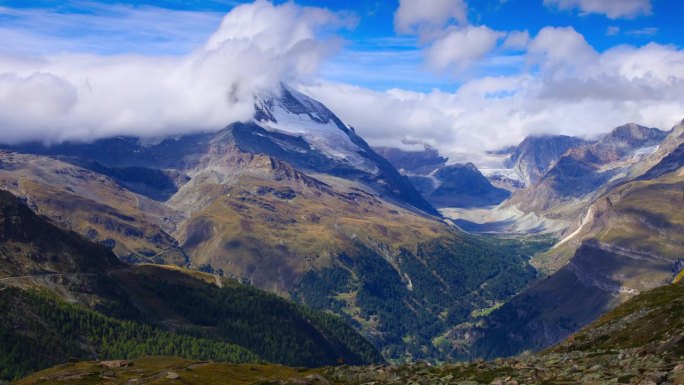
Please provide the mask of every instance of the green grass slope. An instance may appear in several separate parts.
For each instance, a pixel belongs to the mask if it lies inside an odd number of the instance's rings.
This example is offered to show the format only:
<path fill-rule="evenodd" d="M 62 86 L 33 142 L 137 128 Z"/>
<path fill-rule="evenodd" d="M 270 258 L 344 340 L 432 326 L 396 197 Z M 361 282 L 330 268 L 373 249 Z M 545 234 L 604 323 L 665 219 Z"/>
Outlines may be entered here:
<path fill-rule="evenodd" d="M 643 352 L 661 353 L 670 352 L 680 356 L 684 355 L 684 282 L 679 282 L 652 290 L 642 294 L 618 306 L 595 321 L 557 346 L 551 349 L 552 352 L 560 352 L 639 348 Z"/>

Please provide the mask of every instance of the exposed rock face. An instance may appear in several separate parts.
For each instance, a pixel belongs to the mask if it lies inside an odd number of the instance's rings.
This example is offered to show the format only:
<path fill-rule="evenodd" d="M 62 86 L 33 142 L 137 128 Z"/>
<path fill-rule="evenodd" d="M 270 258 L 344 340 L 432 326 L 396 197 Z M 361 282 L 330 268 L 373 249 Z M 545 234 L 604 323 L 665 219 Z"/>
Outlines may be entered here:
<path fill-rule="evenodd" d="M 635 177 L 633 169 L 641 164 L 644 159 L 657 152 L 658 146 L 668 134 L 655 128 L 649 128 L 633 124 L 628 124 L 616 128 L 598 141 L 570 148 L 536 183 L 513 194 L 507 204 L 516 207 L 524 212 L 532 212 L 549 218 L 566 220 L 569 228 L 580 221 L 590 203 L 604 192 L 625 181 Z"/>
<path fill-rule="evenodd" d="M 526 185 L 530 185 L 535 183 L 554 166 L 559 159 L 570 149 L 586 144 L 587 142 L 579 138 L 562 135 L 554 136 L 546 135 L 548 136 L 531 136 L 524 139 L 514 150 L 508 159 L 506 165 L 518 171 Z"/>

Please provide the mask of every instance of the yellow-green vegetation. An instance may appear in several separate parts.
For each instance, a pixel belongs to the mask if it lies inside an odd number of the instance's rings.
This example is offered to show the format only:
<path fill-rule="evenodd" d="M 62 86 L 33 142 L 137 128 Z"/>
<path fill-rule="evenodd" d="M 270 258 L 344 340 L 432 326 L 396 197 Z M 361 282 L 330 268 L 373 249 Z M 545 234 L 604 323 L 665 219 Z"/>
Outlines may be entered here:
<path fill-rule="evenodd" d="M 187 258 L 177 246 L 174 239 L 162 227 L 160 218 L 171 216 L 172 211 L 160 204 L 122 188 L 109 178 L 85 169 L 52 158 L 12 153 L 1 153 L 0 158 L 5 165 L 13 165 L 0 170 L 0 182 L 16 195 L 31 197 L 29 202 L 37 212 L 50 218 L 61 225 L 88 237 L 92 240 L 110 245 L 119 257 L 128 261 L 137 262 L 141 261 L 184 265 L 188 264 Z"/>
<path fill-rule="evenodd" d="M 386 248 L 388 253 L 396 253 L 403 247 L 414 251 L 419 242 L 442 237 L 459 237 L 448 226 L 436 220 L 396 206 L 352 186 L 346 181 L 327 178 L 327 182 L 336 183 L 335 187 L 302 174 L 286 165 L 278 164 L 291 174 L 290 178 L 278 177 L 282 170 L 273 170 L 269 157 L 257 157 L 251 161 L 249 172 L 238 174 L 230 185 L 206 183 L 196 186 L 211 203 L 196 212 L 178 228 L 179 238 L 197 265 L 207 264 L 226 273 L 249 278 L 255 285 L 285 294 L 291 290 L 304 272 L 313 266 L 321 268 L 331 264 L 333 256 L 343 253 L 355 253 L 357 242 Z"/>
<path fill-rule="evenodd" d="M 173 355 L 188 358 L 235 362 L 270 362 L 313 367 L 336 364 L 339 359 L 354 365 L 382 362 L 382 358 L 374 347 L 338 317 L 298 305 L 277 296 L 229 279 L 176 267 L 162 267 L 150 265 L 129 266 L 121 262 L 106 248 L 92 243 L 75 233 L 63 230 L 33 212 L 10 193 L 0 190 L 0 270 L 12 277 L 0 280 L 0 379 L 11 379 L 64 361 L 71 356 L 80 359 L 104 358 L 109 359 L 135 358 L 145 355 Z"/>
<path fill-rule="evenodd" d="M 596 238 L 603 242 L 612 244 L 639 252 L 649 253 L 670 259 L 682 258 L 681 252 L 684 248 L 684 210 L 680 209 L 684 206 L 684 175 L 680 173 L 672 173 L 653 180 L 635 181 L 620 187 L 604 198 L 609 208 L 610 217 L 603 220 L 603 228 L 597 232 Z"/>
<path fill-rule="evenodd" d="M 682 281 L 684 278 L 684 270 L 683 270 L 681 271 L 680 271 L 678 275 L 677 275 L 673 281 L 673 283 L 677 283 L 682 282 Z"/>
<path fill-rule="evenodd" d="M 170 357 L 146 357 L 131 361 L 102 363 L 95 361 L 66 364 L 34 374 L 14 383 L 18 385 L 62 385 L 66 383 L 76 385 L 98 385 L 102 383 L 113 384 L 139 384 L 240 385 L 266 384 L 273 379 L 292 379 L 292 383 L 296 383 L 296 378 L 303 382 L 316 376 L 320 376 L 320 370 L 304 369 L 299 369 L 276 365 L 260 365 L 250 364 L 234 365 L 202 361 L 195 361 Z"/>
<path fill-rule="evenodd" d="M 503 304 L 504 303 L 497 303 L 492 306 L 488 308 L 481 309 L 477 309 L 473 310 L 470 314 L 471 318 L 476 318 L 485 317 L 492 313 L 494 311 L 500 308 Z"/>

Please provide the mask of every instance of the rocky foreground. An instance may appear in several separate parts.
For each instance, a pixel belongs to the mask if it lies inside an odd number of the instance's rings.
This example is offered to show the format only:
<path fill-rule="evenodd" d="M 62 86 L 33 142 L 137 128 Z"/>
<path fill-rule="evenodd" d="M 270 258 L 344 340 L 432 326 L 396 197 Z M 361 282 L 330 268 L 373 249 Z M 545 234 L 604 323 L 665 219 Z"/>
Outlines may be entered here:
<path fill-rule="evenodd" d="M 637 348 L 613 351 L 558 353 L 524 356 L 487 362 L 481 361 L 433 366 L 418 364 L 399 366 L 352 367 L 346 366 L 317 369 L 301 369 L 272 365 L 232 365 L 216 363 L 191 361 L 161 357 L 151 357 L 130 361 L 85 362 L 64 364 L 17 382 L 17 384 L 214 384 L 306 385 L 327 384 L 393 384 L 426 385 L 451 384 L 466 385 L 489 384 L 505 385 L 532 384 L 635 384 L 647 385 L 668 384 L 684 384 L 684 357 L 665 352 L 661 353 L 649 353 Z"/>
<path fill-rule="evenodd" d="M 591 353 L 581 352 L 524 356 L 507 359 L 498 359 L 493 362 L 482 361 L 434 367 L 419 364 L 400 367 L 362 368 L 337 368 L 326 371 L 326 378 L 330 378 L 332 383 L 355 384 L 453 384 L 466 385 L 489 384 L 503 385 L 538 384 L 684 384 L 684 357 L 667 354 L 643 354 L 634 349 L 609 352 L 600 351 Z"/>

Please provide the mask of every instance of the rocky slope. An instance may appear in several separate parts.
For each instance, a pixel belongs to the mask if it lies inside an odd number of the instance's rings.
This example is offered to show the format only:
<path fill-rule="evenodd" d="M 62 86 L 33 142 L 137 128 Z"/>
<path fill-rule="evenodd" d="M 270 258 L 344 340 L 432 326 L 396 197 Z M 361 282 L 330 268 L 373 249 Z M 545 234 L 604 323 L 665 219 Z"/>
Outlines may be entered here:
<path fill-rule="evenodd" d="M 668 134 L 655 128 L 649 128 L 633 124 L 628 124 L 616 128 L 596 142 L 570 148 L 537 182 L 522 190 L 518 191 L 506 202 L 506 206 L 515 207 L 525 213 L 532 212 L 543 217 L 565 220 L 570 233 L 575 230 L 581 219 L 585 214 L 588 206 L 599 196 L 618 184 L 634 177 L 631 169 L 638 166 L 642 160 L 657 151 L 659 145 Z"/>
<path fill-rule="evenodd" d="M 587 144 L 588 142 L 579 138 L 562 135 L 553 136 L 548 135 L 546 136 L 531 136 L 524 139 L 519 145 L 515 146 L 511 154 L 506 162 L 507 166 L 517 171 L 525 185 L 529 186 L 535 183 L 551 169 L 568 150 Z"/>
<path fill-rule="evenodd" d="M 642 175 L 609 188 L 590 205 L 581 227 L 575 232 L 559 242 L 554 248 L 536 258 L 537 265 L 553 273 L 516 297 L 492 314 L 479 331 L 480 335 L 474 347 L 476 353 L 488 357 L 518 353 L 526 349 L 538 350 L 557 342 L 614 306 L 639 293 L 667 284 L 682 268 L 681 251 L 684 247 L 684 213 L 681 209 L 684 199 L 684 168 L 676 168 L 681 162 L 681 152 L 675 142 L 681 141 L 681 128 L 675 128 L 665 142 L 670 150 L 669 154 L 652 154 L 661 160 Z M 609 150 L 603 154 L 615 154 Z"/>

